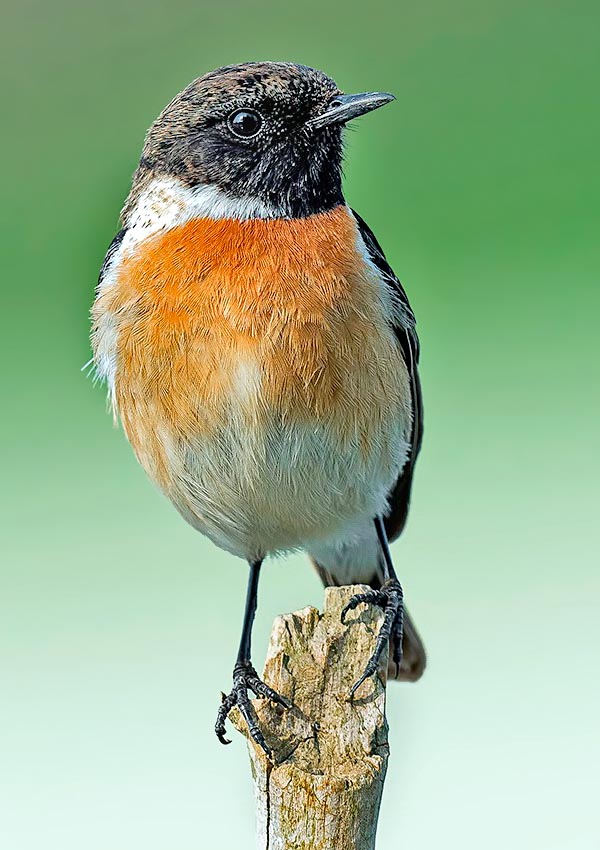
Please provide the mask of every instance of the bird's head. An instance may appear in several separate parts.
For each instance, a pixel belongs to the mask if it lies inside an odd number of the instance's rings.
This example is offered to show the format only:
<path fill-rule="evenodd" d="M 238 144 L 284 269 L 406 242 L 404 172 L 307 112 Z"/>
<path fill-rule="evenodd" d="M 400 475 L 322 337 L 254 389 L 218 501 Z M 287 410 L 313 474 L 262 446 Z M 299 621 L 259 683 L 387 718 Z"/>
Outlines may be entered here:
<path fill-rule="evenodd" d="M 346 122 L 394 99 L 387 93 L 342 94 L 333 80 L 320 71 L 292 63 L 258 62 L 225 67 L 198 78 L 172 100 L 156 120 L 147 134 L 139 167 L 134 178 L 133 198 L 154 178 L 174 178 L 187 187 L 208 186 L 233 199 L 250 200 L 274 217 L 299 217 L 321 212 L 343 202 L 341 183 L 342 129 Z"/>

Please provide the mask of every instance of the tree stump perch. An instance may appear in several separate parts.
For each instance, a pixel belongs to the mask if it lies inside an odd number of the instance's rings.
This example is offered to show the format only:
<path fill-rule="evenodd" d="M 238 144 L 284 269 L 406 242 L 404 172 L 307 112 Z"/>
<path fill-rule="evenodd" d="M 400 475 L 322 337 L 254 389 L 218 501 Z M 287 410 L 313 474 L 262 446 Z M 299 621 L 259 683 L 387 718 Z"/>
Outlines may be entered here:
<path fill-rule="evenodd" d="M 326 589 L 324 614 L 312 607 L 278 617 L 274 622 L 264 672 L 264 681 L 293 703 L 289 711 L 262 699 L 253 702 L 261 727 L 272 753 L 271 761 L 251 739 L 248 743 L 257 805 L 257 850 L 373 850 L 389 751 L 385 708 L 386 652 L 380 673 L 363 683 L 352 701 L 349 697 L 350 689 L 362 673 L 370 657 L 384 614 L 376 607 L 362 605 L 350 612 L 344 625 L 339 617 L 343 608 L 353 595 L 369 589 L 361 585 Z M 248 736 L 242 717 L 235 709 L 230 716 L 237 729 Z"/>

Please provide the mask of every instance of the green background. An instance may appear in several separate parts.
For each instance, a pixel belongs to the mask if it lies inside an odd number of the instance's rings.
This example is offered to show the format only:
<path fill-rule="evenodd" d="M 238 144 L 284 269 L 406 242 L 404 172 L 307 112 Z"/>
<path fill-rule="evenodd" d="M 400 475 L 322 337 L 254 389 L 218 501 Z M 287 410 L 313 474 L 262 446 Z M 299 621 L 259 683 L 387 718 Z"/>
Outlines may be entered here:
<path fill-rule="evenodd" d="M 327 2 L 102 2 L 25 0 L 2 14 L 2 266 L 1 570 L 0 845 L 7 850 L 180 850 L 253 847 L 253 798 L 243 741 L 223 750 L 211 732 L 221 689 L 228 688 L 245 586 L 245 565 L 202 540 L 146 481 L 122 435 L 107 416 L 104 393 L 78 370 L 89 359 L 88 313 L 98 268 L 113 234 L 146 128 L 167 101 L 192 78 L 222 64 L 251 59 L 295 60 L 327 70 L 346 91 L 392 90 L 398 102 L 359 122 L 348 138 L 346 196 L 373 227 L 408 291 L 419 322 L 426 410 L 426 435 L 408 531 L 393 549 L 409 603 L 429 648 L 429 669 L 420 684 L 389 689 L 392 754 L 380 823 L 378 848 L 572 850 L 599 848 L 598 787 L 600 688 L 598 677 L 598 430 L 599 108 L 599 8 L 597 2 Z M 266 564 L 255 642 L 260 665 L 273 616 L 322 600 L 318 581 L 300 556 Z"/>

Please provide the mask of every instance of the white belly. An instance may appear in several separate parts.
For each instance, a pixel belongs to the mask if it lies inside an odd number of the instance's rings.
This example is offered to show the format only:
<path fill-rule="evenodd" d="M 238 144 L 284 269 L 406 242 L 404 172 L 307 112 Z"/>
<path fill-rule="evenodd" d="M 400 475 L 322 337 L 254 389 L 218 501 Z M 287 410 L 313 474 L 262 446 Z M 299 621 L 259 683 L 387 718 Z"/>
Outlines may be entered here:
<path fill-rule="evenodd" d="M 294 548 L 309 548 L 320 541 L 347 538 L 385 508 L 388 494 L 407 458 L 407 423 L 392 418 L 380 426 L 378 438 L 367 453 L 357 440 L 340 441 L 326 423 L 285 424 L 272 415 L 266 428 L 257 428 L 238 410 L 233 412 L 229 423 L 202 443 L 181 442 L 168 448 L 172 484 L 168 494 L 182 515 L 194 526 L 221 547 L 239 556 L 251 559 Z"/>

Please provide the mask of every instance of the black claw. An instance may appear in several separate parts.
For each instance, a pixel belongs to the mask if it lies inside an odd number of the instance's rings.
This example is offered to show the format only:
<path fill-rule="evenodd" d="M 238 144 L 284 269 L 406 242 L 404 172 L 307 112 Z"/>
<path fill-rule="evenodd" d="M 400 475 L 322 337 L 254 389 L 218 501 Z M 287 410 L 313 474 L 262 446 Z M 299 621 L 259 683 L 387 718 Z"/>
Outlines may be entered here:
<path fill-rule="evenodd" d="M 382 595 L 380 591 L 373 590 L 353 596 L 341 612 L 341 622 L 345 625 L 345 618 L 348 612 L 355 609 L 358 605 L 363 603 L 368 604 L 381 604 L 382 600 Z"/>
<path fill-rule="evenodd" d="M 367 667 L 362 675 L 353 686 L 350 691 L 349 697 L 351 701 L 353 699 L 356 692 L 366 679 L 371 675 Z"/>
<path fill-rule="evenodd" d="M 391 644 L 392 646 L 392 658 L 396 667 L 396 679 L 399 675 L 402 658 L 403 626 L 403 605 L 400 605 L 398 611 L 394 624 Z"/>
<path fill-rule="evenodd" d="M 375 590 L 354 596 L 341 612 L 342 623 L 347 612 L 362 603 L 377 605 L 383 609 L 385 613 L 384 619 L 375 643 L 374 651 L 362 675 L 352 688 L 350 692 L 351 699 L 365 680 L 376 673 L 379 668 L 380 659 L 385 647 L 393 636 L 393 658 L 398 672 L 402 656 L 401 652 L 402 644 L 403 618 L 403 595 L 401 585 L 395 578 L 384 584 L 380 590 Z"/>
<path fill-rule="evenodd" d="M 232 691 L 227 695 L 222 695 L 222 702 L 218 712 L 215 727 L 215 732 L 221 744 L 229 744 L 230 740 L 225 737 L 225 721 L 233 706 L 237 705 L 248 727 L 248 731 L 253 739 L 263 750 L 267 756 L 271 757 L 271 752 L 260 729 L 257 717 L 248 694 L 249 689 L 259 698 L 267 698 L 286 708 L 290 708 L 291 704 L 260 679 L 250 663 L 236 665 L 234 669 Z"/>
<path fill-rule="evenodd" d="M 287 699 L 283 697 L 274 690 L 259 679 L 257 678 L 247 683 L 257 697 L 264 697 L 281 706 L 287 709 L 291 709 L 291 704 Z"/>
<path fill-rule="evenodd" d="M 250 701 L 248 698 L 246 688 L 238 696 L 238 700 L 237 704 L 241 713 L 245 720 L 250 734 L 253 739 L 263 750 L 267 756 L 271 756 L 271 752 L 267 745 L 263 735 L 259 727 L 257 717 Z"/>

